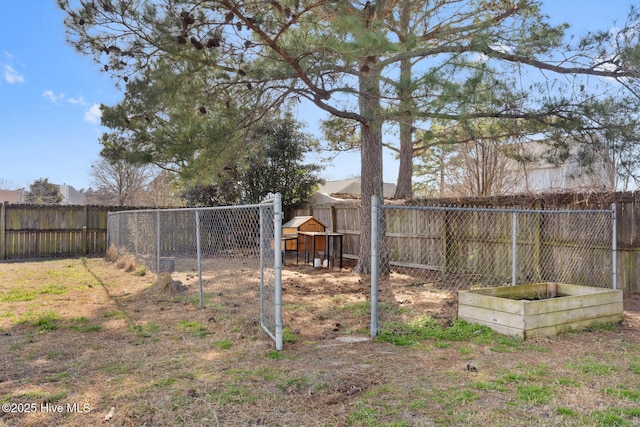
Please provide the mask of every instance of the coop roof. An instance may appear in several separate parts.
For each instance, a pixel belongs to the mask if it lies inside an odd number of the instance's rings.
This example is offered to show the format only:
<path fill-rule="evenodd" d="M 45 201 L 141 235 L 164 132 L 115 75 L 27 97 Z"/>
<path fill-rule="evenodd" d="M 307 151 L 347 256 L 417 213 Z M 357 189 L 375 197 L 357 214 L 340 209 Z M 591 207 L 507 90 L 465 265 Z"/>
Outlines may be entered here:
<path fill-rule="evenodd" d="M 316 222 L 322 226 L 326 228 L 326 226 L 321 222 L 312 216 L 298 216 L 293 218 L 285 224 L 284 223 L 283 227 L 292 228 L 298 228 L 307 222 L 311 220 L 315 221 Z"/>

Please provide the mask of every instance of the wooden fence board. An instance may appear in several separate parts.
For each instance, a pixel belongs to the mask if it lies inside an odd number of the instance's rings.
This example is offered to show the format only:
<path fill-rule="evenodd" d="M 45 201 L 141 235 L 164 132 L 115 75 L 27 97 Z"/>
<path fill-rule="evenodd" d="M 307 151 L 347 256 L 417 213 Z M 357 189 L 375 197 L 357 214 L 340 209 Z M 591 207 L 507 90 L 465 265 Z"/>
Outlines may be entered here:
<path fill-rule="evenodd" d="M 5 203 L 0 205 L 0 260 L 7 259 L 16 259 L 101 254 L 106 251 L 107 231 L 107 211 L 122 210 L 123 208 L 104 206 L 84 206 L 22 205 Z"/>

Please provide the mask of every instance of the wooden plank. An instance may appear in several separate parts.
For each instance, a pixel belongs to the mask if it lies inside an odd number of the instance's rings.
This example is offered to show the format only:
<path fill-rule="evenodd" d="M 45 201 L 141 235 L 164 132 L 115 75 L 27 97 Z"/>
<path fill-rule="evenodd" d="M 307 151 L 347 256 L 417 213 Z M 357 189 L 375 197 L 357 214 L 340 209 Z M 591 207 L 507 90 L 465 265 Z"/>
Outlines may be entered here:
<path fill-rule="evenodd" d="M 513 327 L 488 321 L 482 319 L 462 318 L 459 317 L 459 320 L 464 320 L 470 323 L 483 325 L 490 328 L 496 332 L 504 335 L 525 338 L 525 332 L 523 328 Z"/>
<path fill-rule="evenodd" d="M 471 322 L 480 321 L 492 324 L 504 326 L 516 329 L 524 329 L 525 323 L 522 315 L 480 307 L 477 307 L 465 305 L 458 305 L 458 318 L 464 320 Z"/>
<path fill-rule="evenodd" d="M 621 315 L 623 311 L 622 303 L 614 303 L 612 304 L 605 304 L 601 305 L 584 307 L 534 315 L 527 315 L 524 317 L 525 321 L 525 329 L 528 330 L 564 324 L 582 320 L 589 320 L 616 315 Z"/>
<path fill-rule="evenodd" d="M 458 291 L 458 306 L 465 305 L 476 307 L 480 307 L 493 310 L 521 315 L 524 315 L 524 306 L 523 301 L 512 299 L 503 298 L 480 294 L 475 291 Z"/>
<path fill-rule="evenodd" d="M 540 336 L 549 336 L 556 335 L 559 333 L 566 332 L 572 330 L 579 330 L 587 328 L 594 325 L 606 323 L 618 323 L 623 321 L 623 314 L 617 314 L 619 315 L 614 315 L 602 317 L 595 319 L 578 320 L 573 322 L 527 330 L 525 334 L 525 338 Z"/>
<path fill-rule="evenodd" d="M 584 295 L 578 295 L 558 296 L 560 297 L 533 301 L 524 301 L 525 315 L 533 315 L 551 313 L 590 307 L 607 304 L 622 304 L 623 300 L 622 291 L 612 291 L 608 292 L 592 293 Z"/>

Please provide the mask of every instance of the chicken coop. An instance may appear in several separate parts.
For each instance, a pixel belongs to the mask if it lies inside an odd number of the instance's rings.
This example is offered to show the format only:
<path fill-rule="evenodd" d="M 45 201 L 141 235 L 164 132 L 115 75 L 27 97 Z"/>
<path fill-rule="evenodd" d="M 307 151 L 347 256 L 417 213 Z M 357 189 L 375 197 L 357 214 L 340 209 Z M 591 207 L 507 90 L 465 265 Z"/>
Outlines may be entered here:
<path fill-rule="evenodd" d="M 298 232 L 326 232 L 326 226 L 312 216 L 297 216 L 292 219 L 283 225 L 282 232 L 283 237 L 286 236 L 298 236 Z M 305 251 L 305 238 L 286 240 L 286 250 L 301 251 Z M 315 243 L 316 247 L 323 248 L 325 245 L 324 236 L 318 236 Z"/>

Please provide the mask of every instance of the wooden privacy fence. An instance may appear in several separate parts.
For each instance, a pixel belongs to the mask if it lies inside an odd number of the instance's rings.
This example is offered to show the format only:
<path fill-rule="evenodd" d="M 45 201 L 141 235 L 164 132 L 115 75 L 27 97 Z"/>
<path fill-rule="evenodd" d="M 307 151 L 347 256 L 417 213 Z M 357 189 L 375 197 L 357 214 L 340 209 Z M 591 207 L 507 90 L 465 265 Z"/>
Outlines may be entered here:
<path fill-rule="evenodd" d="M 608 193 L 610 194 L 568 195 L 550 195 L 545 198 L 466 199 L 462 201 L 446 200 L 415 201 L 411 203 L 428 206 L 513 208 L 532 209 L 610 209 L 612 203 L 616 203 L 617 209 L 616 257 L 617 287 L 626 291 L 640 292 L 640 193 Z M 517 231 L 526 238 L 517 248 L 525 262 L 537 262 L 541 255 L 547 255 L 547 270 L 560 271 L 566 266 L 562 261 L 576 244 L 587 237 L 593 228 L 593 224 L 580 222 L 570 217 L 545 218 L 544 232 L 549 233 L 554 229 L 557 241 L 545 244 L 540 240 L 542 221 L 538 215 L 518 218 Z M 421 268 L 441 269 L 448 266 L 438 256 L 443 257 L 448 253 L 434 250 L 442 246 L 439 237 L 448 229 L 438 226 L 437 221 L 424 222 L 417 226 L 414 215 L 422 215 L 414 211 L 402 210 L 389 226 L 387 238 L 390 251 L 409 253 L 415 248 L 414 259 L 405 260 L 406 265 L 421 264 Z M 287 218 L 310 214 L 328 226 L 329 230 L 345 234 L 344 241 L 344 257 L 358 258 L 360 245 L 360 201 L 346 201 L 338 203 L 306 206 L 288 213 Z M 609 242 L 604 241 L 595 245 L 593 253 L 598 255 L 582 256 L 579 261 L 573 256 L 574 262 L 579 262 L 585 275 L 596 276 L 598 269 L 611 271 L 611 247 Z M 469 228 L 459 232 L 456 244 L 469 246 L 475 244 L 470 240 L 474 232 L 491 237 L 500 229 L 482 227 L 479 221 L 469 221 Z M 491 254 L 495 254 L 493 262 L 498 262 L 501 256 L 498 250 L 492 251 L 478 249 L 476 259 L 486 259 Z M 495 241 L 492 246 L 510 249 L 510 239 L 507 243 Z M 513 225 L 510 219 L 504 225 L 504 233 L 510 235 Z M 450 246 L 447 250 L 450 254 L 457 246 Z M 545 276 L 545 271 L 540 269 L 538 275 Z M 485 262 L 483 268 L 489 268 Z M 483 214 L 469 213 L 478 216 Z"/>
<path fill-rule="evenodd" d="M 19 259 L 62 256 L 87 255 L 104 253 L 106 249 L 107 212 L 116 208 L 104 206 L 73 206 L 10 204 L 0 204 L 0 260 L 9 259 Z"/>

